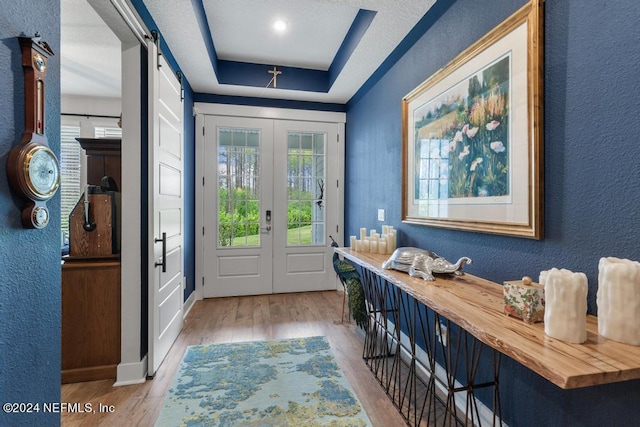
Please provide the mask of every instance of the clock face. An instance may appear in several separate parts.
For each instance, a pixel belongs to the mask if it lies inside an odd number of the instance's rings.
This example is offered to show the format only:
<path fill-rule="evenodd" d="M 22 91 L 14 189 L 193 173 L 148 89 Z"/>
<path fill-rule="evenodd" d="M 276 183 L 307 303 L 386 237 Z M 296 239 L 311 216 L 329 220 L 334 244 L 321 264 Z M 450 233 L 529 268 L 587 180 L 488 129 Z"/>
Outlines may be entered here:
<path fill-rule="evenodd" d="M 48 224 L 49 220 L 49 212 L 47 208 L 42 206 L 38 206 L 33 209 L 32 214 L 32 221 L 33 225 L 37 228 L 43 228 Z"/>
<path fill-rule="evenodd" d="M 32 149 L 27 156 L 25 167 L 27 185 L 36 197 L 41 200 L 46 200 L 54 195 L 59 185 L 60 177 L 58 162 L 54 153 L 46 146 L 39 145 Z"/>

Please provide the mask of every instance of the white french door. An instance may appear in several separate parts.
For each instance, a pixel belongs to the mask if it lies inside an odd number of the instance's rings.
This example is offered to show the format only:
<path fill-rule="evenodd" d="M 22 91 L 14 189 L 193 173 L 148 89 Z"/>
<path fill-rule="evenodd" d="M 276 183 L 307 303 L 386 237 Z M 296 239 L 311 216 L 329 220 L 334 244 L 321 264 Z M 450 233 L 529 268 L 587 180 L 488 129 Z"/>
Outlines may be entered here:
<path fill-rule="evenodd" d="M 247 295 L 336 289 L 336 280 L 331 261 L 332 252 L 328 242 L 329 233 L 336 237 L 339 220 L 339 163 L 338 134 L 341 125 L 334 123 L 312 122 L 206 115 L 204 121 L 203 255 L 204 297 Z"/>
<path fill-rule="evenodd" d="M 267 213 L 273 210 L 272 192 L 273 186 L 273 124 L 271 120 L 208 116 L 205 119 L 205 151 L 204 172 L 205 192 L 204 203 L 205 297 L 230 296 L 272 293 L 272 228 L 270 219 L 266 218 Z"/>
<path fill-rule="evenodd" d="M 278 142 L 275 149 L 274 200 L 278 215 L 274 215 L 275 225 L 273 253 L 274 258 L 273 291 L 277 293 L 336 289 L 336 279 L 331 260 L 333 251 L 329 246 L 329 234 L 336 238 L 338 222 L 337 210 L 338 156 L 337 125 L 333 123 L 286 121 L 275 121 L 274 132 Z"/>

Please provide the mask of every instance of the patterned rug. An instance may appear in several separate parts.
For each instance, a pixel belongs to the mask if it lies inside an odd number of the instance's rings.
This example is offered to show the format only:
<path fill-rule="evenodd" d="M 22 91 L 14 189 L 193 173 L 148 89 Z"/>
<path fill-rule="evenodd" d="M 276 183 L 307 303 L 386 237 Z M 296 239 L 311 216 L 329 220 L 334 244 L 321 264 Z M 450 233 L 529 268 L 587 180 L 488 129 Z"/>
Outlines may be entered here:
<path fill-rule="evenodd" d="M 202 426 L 370 426 L 370 422 L 336 362 L 325 337 L 310 337 L 295 339 L 192 346 L 188 347 L 171 386 L 156 424 L 157 427 Z"/>

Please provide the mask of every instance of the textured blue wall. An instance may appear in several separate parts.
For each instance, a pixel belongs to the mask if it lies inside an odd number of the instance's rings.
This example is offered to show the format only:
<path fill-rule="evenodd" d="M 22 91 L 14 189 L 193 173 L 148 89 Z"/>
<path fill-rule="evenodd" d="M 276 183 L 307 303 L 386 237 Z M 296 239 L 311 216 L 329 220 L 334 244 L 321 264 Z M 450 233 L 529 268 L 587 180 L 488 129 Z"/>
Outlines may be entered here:
<path fill-rule="evenodd" d="M 185 248 L 184 261 L 184 274 L 187 281 L 184 296 L 185 301 L 195 290 L 195 215 L 196 213 L 195 204 L 195 118 L 193 115 L 193 91 L 185 78 L 184 85 L 185 90 L 184 107 L 184 133 L 183 138 L 185 146 L 184 149 L 184 163 L 185 185 L 184 208 L 185 212 L 184 231 L 184 244 Z"/>
<path fill-rule="evenodd" d="M 346 145 L 346 197 L 345 236 L 356 234 L 359 227 L 381 227 L 375 216 L 378 208 L 386 209 L 388 222 L 400 229 L 400 244 L 428 248 L 452 260 L 466 254 L 475 261 L 468 272 L 500 283 L 527 275 L 537 278 L 540 271 L 554 266 L 585 272 L 589 280 L 589 312 L 596 313 L 597 266 L 600 256 L 615 256 L 640 260 L 640 214 L 637 206 L 640 199 L 639 145 L 637 139 L 640 123 L 637 119 L 640 95 L 638 71 L 640 67 L 640 6 L 635 0 L 619 0 L 613 3 L 575 0 L 547 0 L 545 16 L 545 240 L 538 241 L 485 234 L 438 229 L 401 223 L 401 98 L 522 5 L 524 0 L 457 0 L 395 65 L 365 94 L 349 105 L 347 112 Z M 509 359 L 503 360 L 501 387 L 504 420 L 512 426 L 541 425 L 637 425 L 640 414 L 640 381 L 564 391 Z"/>
<path fill-rule="evenodd" d="M 57 55 L 49 59 L 46 83 L 46 133 L 53 151 L 59 154 L 60 144 L 60 66 L 59 62 L 60 44 L 60 9 L 58 1 L 49 2 L 45 8 L 38 0 L 13 1 L 0 0 L 0 114 L 2 120 L 0 134 L 0 402 L 58 402 L 60 398 L 60 317 L 61 313 L 60 218 L 59 193 L 48 204 L 51 214 L 51 222 L 45 230 L 24 230 L 20 220 L 22 202 L 11 193 L 6 176 L 7 155 L 11 148 L 19 142 L 24 128 L 24 85 L 20 48 L 16 36 L 33 36 L 38 30 Z M 59 423 L 59 414 L 45 413 L 9 415 L 0 410 L 0 426 L 36 425 L 54 425 Z"/>

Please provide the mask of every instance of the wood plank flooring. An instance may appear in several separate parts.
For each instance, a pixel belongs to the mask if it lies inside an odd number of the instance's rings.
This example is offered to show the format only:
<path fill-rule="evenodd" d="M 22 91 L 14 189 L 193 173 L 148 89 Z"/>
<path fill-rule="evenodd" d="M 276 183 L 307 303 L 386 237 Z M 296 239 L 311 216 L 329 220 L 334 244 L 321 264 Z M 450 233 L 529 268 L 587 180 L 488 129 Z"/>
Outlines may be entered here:
<path fill-rule="evenodd" d="M 326 336 L 339 364 L 374 426 L 381 427 L 406 426 L 404 421 L 362 359 L 364 333 L 352 323 L 340 323 L 343 293 L 334 291 L 320 292 L 209 299 L 196 302 L 186 318 L 183 330 L 153 379 L 138 385 L 113 387 L 113 381 L 99 381 L 62 385 L 62 402 L 75 403 L 90 403 L 97 412 L 99 405 L 113 405 L 114 413 L 63 413 L 61 420 L 62 426 L 153 426 L 159 414 L 165 396 L 186 349 L 190 345 L 290 338 L 321 335 Z"/>

